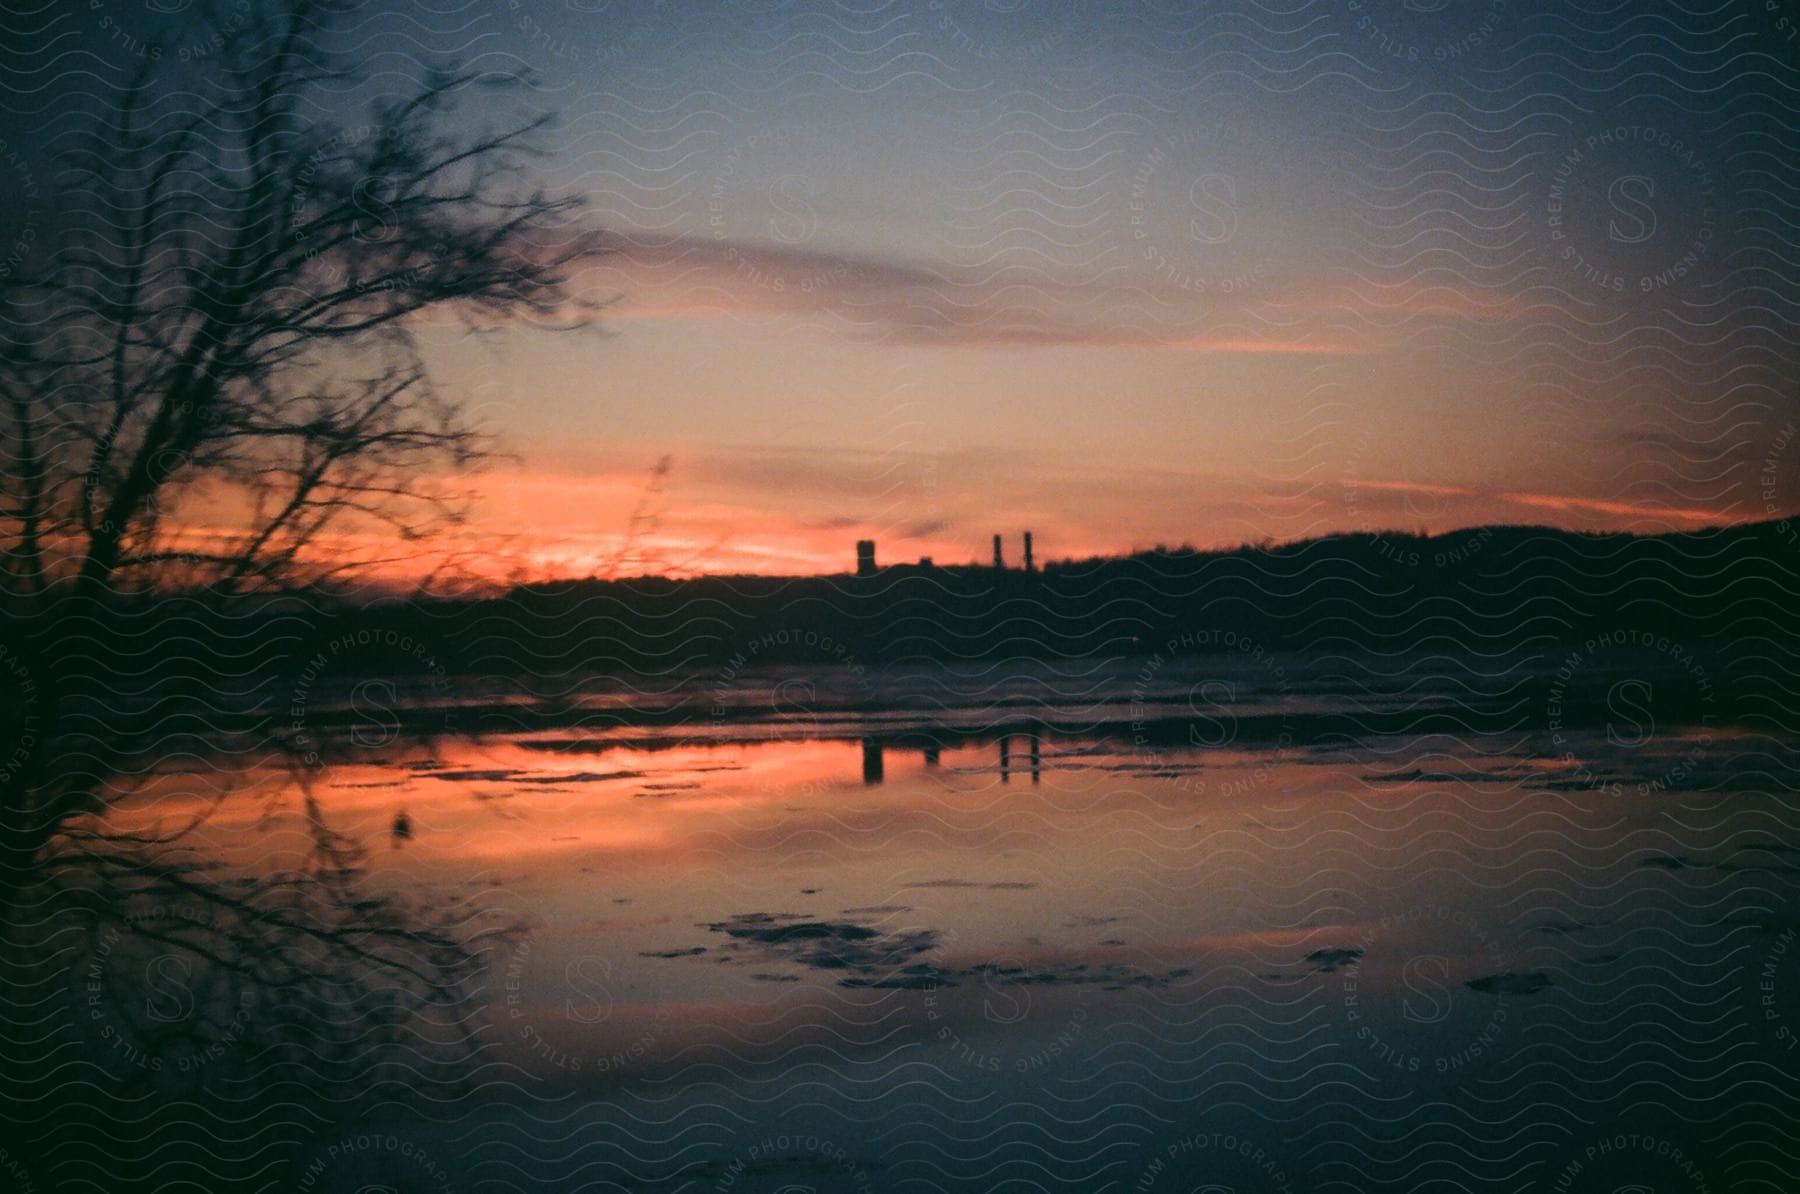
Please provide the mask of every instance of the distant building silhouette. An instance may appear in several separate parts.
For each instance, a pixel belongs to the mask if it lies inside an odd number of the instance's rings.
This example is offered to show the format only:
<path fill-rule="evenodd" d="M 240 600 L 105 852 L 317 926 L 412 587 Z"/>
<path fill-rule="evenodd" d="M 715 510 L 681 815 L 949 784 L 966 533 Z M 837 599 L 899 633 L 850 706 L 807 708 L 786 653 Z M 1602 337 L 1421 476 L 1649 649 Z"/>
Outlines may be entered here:
<path fill-rule="evenodd" d="M 1033 552 L 1033 539 L 1032 532 L 1026 531 L 1023 535 L 1023 562 L 1025 571 L 1030 572 L 1034 571 Z"/>
<path fill-rule="evenodd" d="M 862 748 L 862 779 L 865 786 L 878 786 L 884 782 L 884 746 L 880 739 L 873 737 L 864 737 L 861 742 Z"/>
<path fill-rule="evenodd" d="M 871 576 L 876 573 L 875 546 L 875 540 L 859 540 L 856 545 L 857 555 L 857 563 L 856 574 L 860 576 Z"/>
<path fill-rule="evenodd" d="M 993 567 L 998 570 L 1004 568 L 1003 541 L 1001 534 L 997 533 L 993 535 Z"/>

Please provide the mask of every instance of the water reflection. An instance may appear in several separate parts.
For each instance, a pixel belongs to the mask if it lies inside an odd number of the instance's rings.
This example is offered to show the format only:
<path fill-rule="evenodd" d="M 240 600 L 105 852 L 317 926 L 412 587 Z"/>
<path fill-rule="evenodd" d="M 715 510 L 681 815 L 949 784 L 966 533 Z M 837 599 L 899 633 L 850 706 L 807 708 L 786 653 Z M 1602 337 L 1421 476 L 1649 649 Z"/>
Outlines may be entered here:
<path fill-rule="evenodd" d="M 886 754 L 890 744 L 879 736 L 865 736 L 860 739 L 862 763 L 862 783 L 866 786 L 878 786 L 886 781 Z M 995 740 L 998 776 L 1002 784 L 1009 783 L 1012 773 L 1012 745 L 1014 734 L 1001 734 Z M 1020 735 L 1025 739 L 1028 756 L 1029 775 L 1034 786 L 1040 782 L 1042 773 L 1041 738 L 1036 732 Z M 935 741 L 928 741 L 919 748 L 924 769 L 935 769 L 940 765 L 943 747 Z"/>
<path fill-rule="evenodd" d="M 347 833 L 407 845 L 381 854 L 377 879 L 396 888 L 471 887 L 532 921 L 533 933 L 495 958 L 482 1003 L 513 1086 L 465 1136 L 545 1166 L 507 1179 L 563 1189 L 539 1137 L 606 1142 L 622 1188 L 681 1189 L 683 1141 L 815 1135 L 853 1158 L 884 1189 L 991 1189 L 988 1175 L 1087 1164 L 1075 1189 L 1129 1189 L 1156 1159 L 1181 1180 L 1271 1181 L 1254 1150 L 1279 1156 L 1290 1188 L 1484 1188 L 1487 1174 L 1511 1175 L 1512 1188 L 1550 1188 L 1572 1160 L 1617 1122 L 1697 1150 L 1693 1130 L 1630 1116 L 1639 1075 L 1677 1071 L 1695 1101 L 1742 1102 L 1741 1077 L 1791 1093 L 1800 1010 L 1791 912 L 1800 891 L 1800 851 L 1786 797 L 1729 785 L 1725 763 L 1756 748 L 1722 728 L 1699 766 L 1680 727 L 1625 751 L 1598 728 L 1482 735 L 1305 732 L 1291 748 L 1258 737 L 1258 724 L 1302 724 L 1245 708 L 1230 739 L 1195 746 L 1183 723 L 1145 717 L 1084 732 L 1047 730 L 1041 717 L 992 726 L 906 723 L 892 711 L 818 718 L 807 735 L 547 729 L 341 763 L 323 793 Z M 277 850 L 301 814 L 275 803 L 266 835 L 221 821 L 219 850 Z M 1416 1169 L 1368 1180 L 1365 1141 L 1399 1133 Z M 1670 775 L 1672 758 L 1686 767 L 1680 801 L 1637 778 Z M 880 1092 L 882 1132 L 855 1117 Z M 940 1130 L 948 1107 L 969 1123 L 962 1137 Z M 1732 1144 L 1727 1126 L 1705 1145 L 1710 1159 Z M 635 1138 L 619 1124 L 666 1126 Z M 178 815 L 179 787 L 156 810 Z"/>
<path fill-rule="evenodd" d="M 408 802 L 442 831 L 414 844 L 445 868 L 488 865 L 543 918 L 527 954 L 507 960 L 505 1054 L 547 1092 L 685 1108 L 696 1125 L 729 1113 L 776 1132 L 782 1095 L 800 1082 L 826 1102 L 880 1089 L 894 1129 L 881 1143 L 844 1145 L 887 1188 L 985 1188 L 942 1178 L 946 1145 L 923 1134 L 945 1105 L 981 1107 L 973 1133 L 1003 1166 L 1044 1163 L 1040 1147 L 1086 1155 L 1069 1137 L 1046 1147 L 1027 1125 L 1074 1118 L 1148 1167 L 1166 1123 L 1170 1140 L 1248 1141 L 1223 1170 L 1190 1151 L 1164 1158 L 1166 1174 L 1258 1176 L 1255 1147 L 1280 1158 L 1294 1190 L 1349 1178 L 1360 1138 L 1422 1103 L 1435 1115 L 1404 1120 L 1412 1150 L 1466 1188 L 1484 1188 L 1457 1166 L 1549 1173 L 1585 1148 L 1544 1105 L 1587 1116 L 1599 1138 L 1635 1067 L 1683 1064 L 1696 1098 L 1717 1097 L 1735 1081 L 1708 1058 L 1775 1067 L 1746 961 L 1782 929 L 1693 910 L 1751 908 L 1799 894 L 1792 844 L 1746 831 L 1783 813 L 1776 797 L 1700 798 L 1705 831 L 1686 829 L 1659 794 L 1573 782 L 1607 746 L 1603 737 L 1471 745 L 1452 736 L 1367 741 L 1295 754 L 1238 747 L 1161 750 L 1152 767 L 1127 741 L 1105 735 L 1056 739 L 1045 769 L 1043 734 L 1023 731 L 925 742 L 907 736 L 603 747 L 544 737 L 412 774 Z M 477 828 L 509 834 L 504 853 L 477 844 Z M 1645 1121 L 1691 1150 L 1694 1133 Z M 1300 1137 L 1324 1142 L 1310 1163 L 1291 1143 Z M 1619 1008 L 1630 1007 L 1630 1041 L 1619 1038 Z M 1290 1136 L 1255 1135 L 1268 1122 L 1286 1123 Z M 1034 774 L 1034 789 L 1007 784 L 1014 772 Z"/>
<path fill-rule="evenodd" d="M 1041 747 L 1039 734 L 1027 733 L 1021 736 L 1025 739 L 1028 755 L 1029 774 L 1033 785 L 1039 784 L 1041 777 Z M 998 769 L 1001 783 L 1009 783 L 1012 770 L 1012 735 L 1002 734 L 998 741 Z"/>

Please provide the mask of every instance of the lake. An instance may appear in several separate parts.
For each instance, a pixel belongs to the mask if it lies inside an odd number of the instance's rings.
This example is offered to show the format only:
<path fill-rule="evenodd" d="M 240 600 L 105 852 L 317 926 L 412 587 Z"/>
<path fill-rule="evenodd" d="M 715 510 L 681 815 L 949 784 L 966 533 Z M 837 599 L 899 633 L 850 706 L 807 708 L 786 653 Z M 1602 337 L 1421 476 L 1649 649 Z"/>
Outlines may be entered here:
<path fill-rule="evenodd" d="M 369 847 L 372 882 L 397 892 L 457 891 L 530 932 L 496 947 L 466 1013 L 483 1017 L 489 1042 L 467 1098 L 427 1115 L 386 1118 L 311 1148 L 289 1178 L 294 1189 L 764 1191 L 1662 1191 L 1790 1189 L 1800 1061 L 1800 825 L 1783 738 L 1733 712 L 1728 661 L 1649 649 L 1624 660 L 1560 649 L 1492 656 L 1287 657 L 1236 641 L 1221 653 L 986 665 L 755 667 L 626 679 L 460 681 L 435 692 L 400 682 L 335 698 L 315 792 L 336 826 Z M 258 797 L 229 803 L 211 832 L 220 851 L 272 863 L 294 847 L 302 826 L 285 777 L 248 768 L 239 777 Z M 428 706 L 455 709 L 470 732 L 419 743 L 393 728 Z M 188 800 L 174 777 L 153 805 L 166 820 Z"/>

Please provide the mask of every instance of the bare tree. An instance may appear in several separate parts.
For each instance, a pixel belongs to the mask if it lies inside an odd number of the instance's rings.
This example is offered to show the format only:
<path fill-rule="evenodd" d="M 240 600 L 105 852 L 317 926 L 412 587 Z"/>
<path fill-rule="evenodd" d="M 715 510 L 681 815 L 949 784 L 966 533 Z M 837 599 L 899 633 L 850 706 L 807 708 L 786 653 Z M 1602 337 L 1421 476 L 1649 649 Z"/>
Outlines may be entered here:
<path fill-rule="evenodd" d="M 345 0 L 287 0 L 217 29 L 221 49 L 200 77 L 171 81 L 146 64 L 67 155 L 62 222 L 42 257 L 0 284 L 0 591 L 13 633 L 0 637 L 0 664 L 10 671 L 0 707 L 0 904 L 9 974 L 24 977 L 64 913 L 129 919 L 130 904 L 188 898 L 221 912 L 180 946 L 229 975 L 282 992 L 295 1027 L 322 1032 L 325 1006 L 373 1014 L 343 992 L 362 980 L 392 996 L 392 1016 L 444 1000 L 469 973 L 473 954 L 463 909 L 426 921 L 356 889 L 357 856 L 306 796 L 316 849 L 311 864 L 278 875 L 223 877 L 180 851 L 178 835 L 132 836 L 111 830 L 105 814 L 157 760 L 158 740 L 182 705 L 218 708 L 203 679 L 146 691 L 113 670 L 93 638 L 131 596 L 179 591 L 217 602 L 339 578 L 379 558 L 365 544 L 415 542 L 457 517 L 456 489 L 442 481 L 481 458 L 486 446 L 454 399 L 433 386 L 415 338 L 426 319 L 476 328 L 529 319 L 561 327 L 585 322 L 593 308 L 572 295 L 570 269 L 596 247 L 571 221 L 577 205 L 531 184 L 542 118 L 485 128 L 449 117 L 465 97 L 500 95 L 519 81 L 459 69 L 423 69 L 409 95 L 374 103 L 360 126 L 327 117 L 358 80 L 329 47 L 332 22 L 351 7 Z M 237 726 L 241 747 L 283 759 L 290 745 L 268 728 Z"/>
<path fill-rule="evenodd" d="M 416 538 L 442 510 L 410 480 L 423 467 L 468 464 L 480 443 L 427 378 L 412 337 L 422 315 L 456 315 L 472 321 L 583 315 L 566 288 L 566 267 L 591 248 L 563 222 L 575 202 L 521 186 L 539 122 L 460 138 L 441 132 L 446 106 L 470 88 L 505 87 L 511 79 L 433 70 L 412 97 L 379 105 L 370 124 L 347 130 L 308 119 L 314 87 L 338 74 L 319 47 L 318 18 L 333 6 L 313 0 L 238 35 L 239 51 L 203 95 L 159 99 L 148 71 L 133 79 L 104 126 L 70 156 L 72 193 L 85 199 L 47 270 L 16 280 L 7 293 L 5 403 L 12 489 L 1 525 L 12 592 L 31 593 L 70 578 L 86 592 L 169 578 L 226 589 L 331 572 L 336 564 L 305 554 L 334 530 L 379 524 Z M 209 498 L 212 516 L 237 506 L 241 527 L 200 536 L 168 516 Z"/>

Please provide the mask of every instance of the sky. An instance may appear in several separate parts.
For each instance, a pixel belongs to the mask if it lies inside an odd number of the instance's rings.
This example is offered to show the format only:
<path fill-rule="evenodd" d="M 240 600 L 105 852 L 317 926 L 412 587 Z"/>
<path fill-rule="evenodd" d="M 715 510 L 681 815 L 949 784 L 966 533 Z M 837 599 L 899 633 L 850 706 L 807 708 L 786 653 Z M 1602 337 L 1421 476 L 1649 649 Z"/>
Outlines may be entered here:
<path fill-rule="evenodd" d="M 349 33 L 378 88 L 439 55 L 535 74 L 527 101 L 558 116 L 543 169 L 552 188 L 583 195 L 613 251 L 580 270 L 577 288 L 610 303 L 597 332 L 425 330 L 427 358 L 509 453 L 476 481 L 480 502 L 452 546 L 534 576 L 667 571 L 811 572 L 848 569 L 855 539 L 875 538 L 881 561 L 986 559 L 992 534 L 1033 530 L 1041 559 L 1186 543 L 1206 548 L 1354 530 L 1439 530 L 1500 521 L 1655 533 L 1786 514 L 1796 507 L 1795 215 L 1796 14 L 1755 0 L 1688 6 L 1488 0 L 1335 1 L 802 0 L 386 0 L 361 7 Z M 198 5 L 127 1 L 42 8 L 41 44 L 116 73 L 150 37 L 200 58 L 181 33 Z"/>

